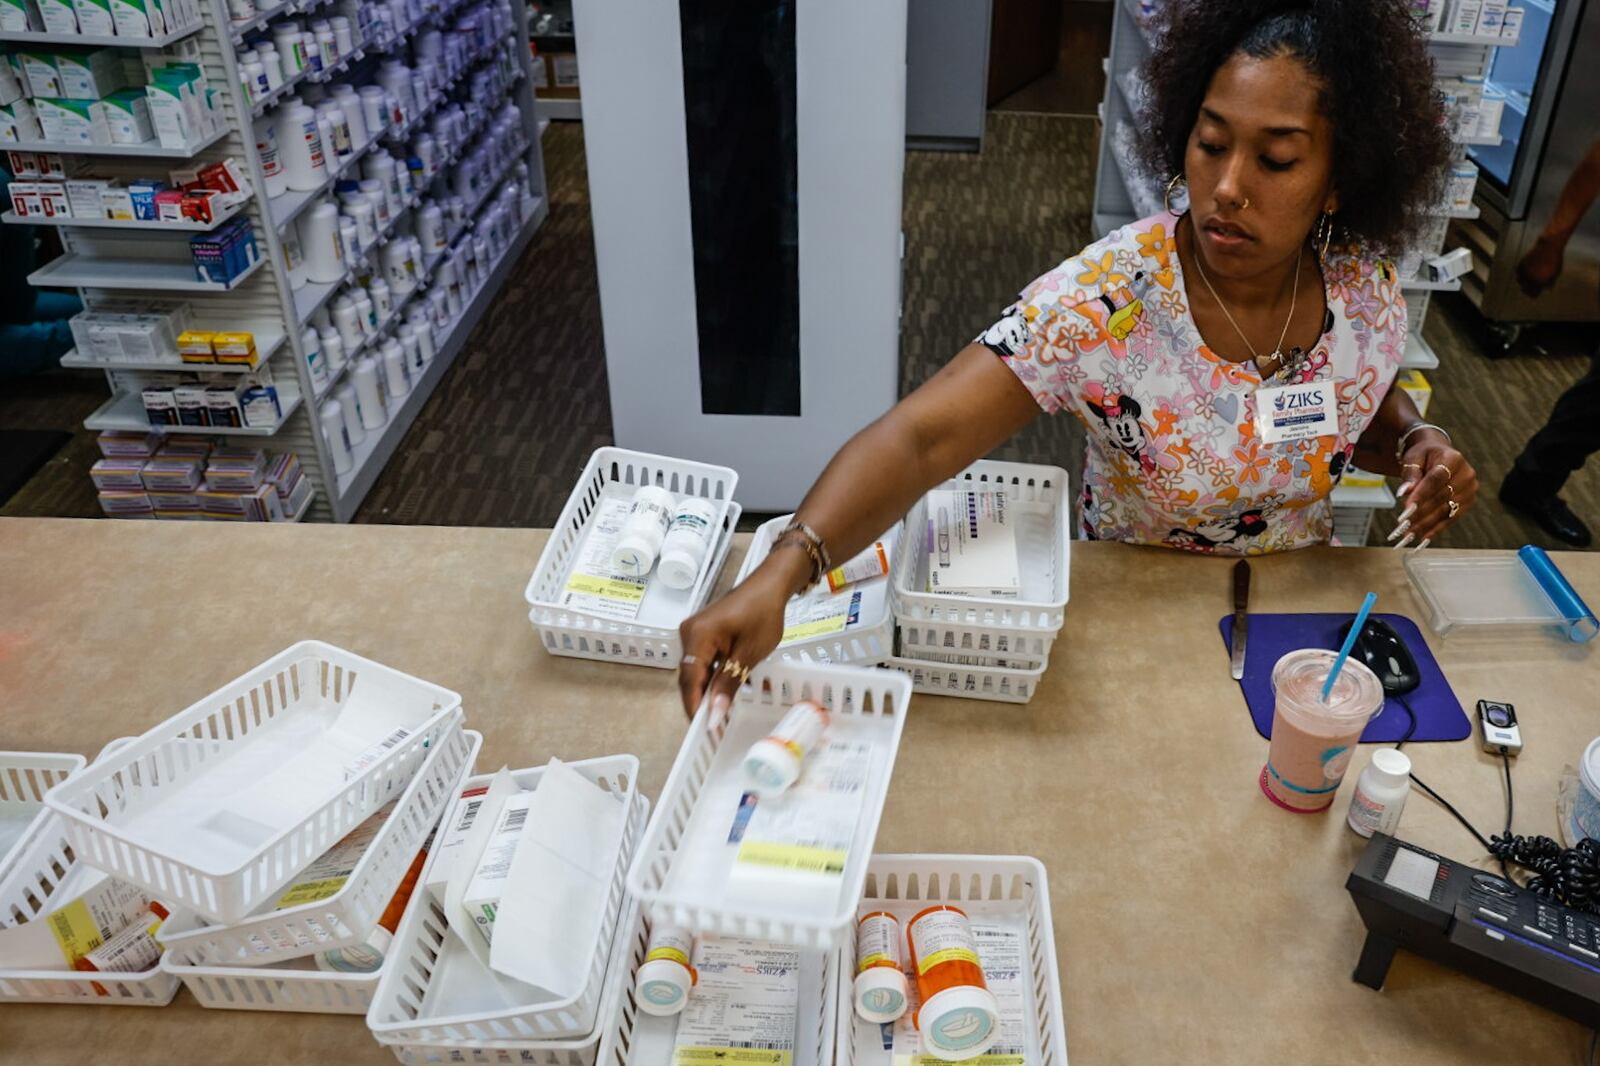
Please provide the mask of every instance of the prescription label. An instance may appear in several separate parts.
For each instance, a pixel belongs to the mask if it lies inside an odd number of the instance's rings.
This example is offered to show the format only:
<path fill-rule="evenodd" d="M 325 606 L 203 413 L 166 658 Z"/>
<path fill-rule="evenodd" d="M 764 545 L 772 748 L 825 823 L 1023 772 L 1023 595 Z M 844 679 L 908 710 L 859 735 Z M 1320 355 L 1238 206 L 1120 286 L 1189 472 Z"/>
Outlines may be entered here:
<path fill-rule="evenodd" d="M 142 890 L 126 882 L 108 879 L 96 885 L 91 892 L 49 915 L 49 927 L 66 961 L 72 965 L 146 913 L 149 903 Z"/>
<path fill-rule="evenodd" d="M 809 594 L 791 599 L 786 606 L 782 644 L 842 632 L 860 622 L 862 594 L 859 590 L 828 593 L 819 586 Z"/>
<path fill-rule="evenodd" d="M 675 1036 L 673 1066 L 792 1066 L 799 987 L 799 951 L 790 947 L 741 938 L 702 937 L 694 959 L 699 981 L 679 1021 Z"/>
<path fill-rule="evenodd" d="M 735 862 L 743 866 L 782 869 L 804 874 L 841 879 L 858 824 L 876 751 L 871 743 L 846 740 L 826 740 L 807 761 L 798 782 L 781 796 L 767 798 L 756 804 L 743 833 Z"/>
<path fill-rule="evenodd" d="M 341 891 L 350 878 L 396 806 L 396 801 L 392 801 L 347 834 L 304 869 L 296 879 L 276 901 L 273 909 L 279 910 L 329 898 Z"/>
<path fill-rule="evenodd" d="M 563 590 L 561 602 L 563 606 L 605 618 L 630 622 L 637 617 L 647 588 L 648 580 L 616 573 L 611 560 L 613 552 L 620 540 L 632 506 L 631 499 L 608 495 L 598 502 L 580 551 Z"/>
<path fill-rule="evenodd" d="M 975 946 L 988 988 L 996 1000 L 1001 1025 L 994 1043 L 984 1054 L 964 1061 L 977 1066 L 1024 1066 L 1028 1048 L 1029 1010 L 1022 933 L 1015 925 L 980 919 L 970 920 L 971 940 L 967 942 Z M 913 973 L 908 968 L 909 1004 L 907 1013 L 894 1024 L 892 1066 L 946 1066 L 945 1060 L 923 1053 L 920 1035 L 912 1020 L 920 1004 Z"/>

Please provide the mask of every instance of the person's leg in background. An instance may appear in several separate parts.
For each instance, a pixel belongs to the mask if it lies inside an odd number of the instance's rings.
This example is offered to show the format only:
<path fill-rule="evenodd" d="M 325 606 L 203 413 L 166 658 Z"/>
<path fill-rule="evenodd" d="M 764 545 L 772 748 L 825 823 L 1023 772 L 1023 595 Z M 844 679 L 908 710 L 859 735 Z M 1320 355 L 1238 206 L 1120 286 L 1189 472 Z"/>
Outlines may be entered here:
<path fill-rule="evenodd" d="M 30 226 L 0 226 L 0 379 L 24 376 L 57 366 L 61 356 L 74 345 L 67 319 L 82 309 L 81 300 L 69 293 L 33 289 L 26 280 L 35 263 L 35 228 Z M 11 179 L 8 172 L 0 169 L 0 201 L 9 200 L 5 193 Z"/>
<path fill-rule="evenodd" d="M 1587 458 L 1600 449 L 1600 348 L 1591 357 L 1589 370 L 1558 399 L 1545 425 L 1530 439 L 1501 488 L 1499 497 L 1510 507 L 1531 517 L 1548 533 L 1567 544 L 1585 548 L 1593 542 L 1589 527 L 1557 496 L 1570 474 L 1582 467 Z"/>

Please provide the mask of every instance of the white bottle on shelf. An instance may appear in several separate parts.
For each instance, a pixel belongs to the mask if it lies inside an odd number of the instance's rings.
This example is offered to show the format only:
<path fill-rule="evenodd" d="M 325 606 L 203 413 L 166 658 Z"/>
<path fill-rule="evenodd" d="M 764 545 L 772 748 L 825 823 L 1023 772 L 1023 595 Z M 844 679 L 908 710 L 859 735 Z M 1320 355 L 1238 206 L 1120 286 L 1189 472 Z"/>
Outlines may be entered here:
<path fill-rule="evenodd" d="M 390 287 L 381 275 L 373 279 L 367 288 L 368 295 L 372 299 L 377 317 L 380 322 L 386 320 L 393 309 L 393 295 Z"/>
<path fill-rule="evenodd" d="M 330 327 L 319 330 L 319 338 L 330 375 L 339 373 L 345 367 L 344 345 L 340 334 L 334 329 Z"/>
<path fill-rule="evenodd" d="M 344 113 L 352 144 L 356 152 L 365 149 L 371 138 L 366 123 L 366 115 L 356 88 L 346 83 L 340 83 L 332 87 L 330 95 Z"/>
<path fill-rule="evenodd" d="M 317 117 L 310 107 L 302 103 L 278 108 L 280 117 L 277 132 L 280 158 L 286 172 L 288 188 L 298 191 L 309 191 L 322 187 L 327 173 L 326 163 Z"/>
<path fill-rule="evenodd" d="M 288 188 L 288 180 L 280 158 L 276 129 L 271 118 L 264 117 L 253 122 L 253 131 L 264 177 L 265 195 L 270 199 L 283 194 Z"/>
<path fill-rule="evenodd" d="M 430 202 L 421 209 L 418 218 L 418 236 L 426 256 L 432 256 L 444 250 L 448 245 L 448 241 L 443 213 L 438 205 Z"/>
<path fill-rule="evenodd" d="M 291 289 L 296 290 L 303 289 L 308 282 L 307 269 L 298 233 L 297 227 L 289 226 L 281 235 L 280 239 L 284 257 L 284 267 Z"/>
<path fill-rule="evenodd" d="M 336 397 L 327 400 L 321 407 L 319 415 L 323 433 L 334 464 L 335 472 L 341 474 L 348 472 L 353 465 L 352 442 L 349 437 L 344 407 Z"/>
<path fill-rule="evenodd" d="M 360 248 L 363 254 L 372 248 L 376 241 L 377 233 L 377 214 L 370 197 L 359 192 L 346 198 L 346 209 L 356 226 Z"/>
<path fill-rule="evenodd" d="M 403 323 L 396 329 L 396 335 L 401 345 L 406 363 L 411 370 L 412 379 L 416 381 L 427 362 L 422 357 L 416 331 L 409 323 Z"/>
<path fill-rule="evenodd" d="M 410 391 L 409 368 L 405 359 L 402 345 L 395 338 L 391 337 L 381 346 L 389 397 L 400 398 Z"/>
<path fill-rule="evenodd" d="M 369 178 L 362 180 L 359 184 L 359 189 L 373 205 L 377 224 L 380 229 L 386 228 L 393 215 L 388 198 L 384 191 L 382 182 Z"/>
<path fill-rule="evenodd" d="M 365 337 L 365 332 L 361 325 L 361 320 L 355 302 L 348 293 L 341 293 L 333 302 L 332 319 L 347 352 L 352 352 L 361 344 Z"/>
<path fill-rule="evenodd" d="M 281 86 L 284 80 L 284 75 L 281 57 L 274 43 L 264 41 L 258 48 L 259 58 L 263 65 L 268 80 L 269 88 L 274 91 Z"/>
<path fill-rule="evenodd" d="M 366 433 L 360 409 L 360 400 L 354 384 L 348 381 L 335 390 L 335 396 L 342 405 L 346 431 L 348 437 L 352 445 L 360 445 L 365 439 Z"/>
<path fill-rule="evenodd" d="M 304 215 L 299 224 L 302 251 L 305 257 L 308 278 L 311 282 L 324 284 L 338 281 L 346 271 L 339 233 L 339 211 L 331 202 L 323 201 Z"/>
<path fill-rule="evenodd" d="M 382 86 L 368 85 L 358 90 L 363 112 L 363 119 L 370 137 L 378 137 L 387 131 L 389 126 L 389 114 L 386 104 L 386 94 Z"/>
<path fill-rule="evenodd" d="M 358 361 L 352 371 L 353 380 L 360 407 L 361 420 L 365 430 L 375 430 L 383 426 L 387 420 L 387 413 L 379 378 L 378 364 L 375 358 L 369 354 Z"/>
<path fill-rule="evenodd" d="M 326 360 L 322 349 L 320 336 L 314 328 L 307 328 L 302 335 L 302 345 L 309 375 L 314 391 L 320 392 L 327 386 L 329 379 L 329 372 Z"/>
<path fill-rule="evenodd" d="M 358 318 L 364 337 L 373 337 L 377 331 L 377 319 L 375 305 L 366 290 L 357 286 L 355 290 L 354 302 Z"/>

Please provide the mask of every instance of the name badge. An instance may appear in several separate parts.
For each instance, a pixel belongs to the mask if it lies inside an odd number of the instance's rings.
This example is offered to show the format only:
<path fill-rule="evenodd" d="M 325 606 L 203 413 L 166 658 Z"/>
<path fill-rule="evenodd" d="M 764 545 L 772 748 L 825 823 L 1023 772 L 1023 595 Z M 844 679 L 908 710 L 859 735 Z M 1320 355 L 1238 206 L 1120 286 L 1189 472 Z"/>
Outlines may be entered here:
<path fill-rule="evenodd" d="M 1338 429 L 1335 383 L 1331 380 L 1320 380 L 1293 385 L 1255 391 L 1257 433 L 1266 444 L 1277 444 L 1337 433 Z"/>

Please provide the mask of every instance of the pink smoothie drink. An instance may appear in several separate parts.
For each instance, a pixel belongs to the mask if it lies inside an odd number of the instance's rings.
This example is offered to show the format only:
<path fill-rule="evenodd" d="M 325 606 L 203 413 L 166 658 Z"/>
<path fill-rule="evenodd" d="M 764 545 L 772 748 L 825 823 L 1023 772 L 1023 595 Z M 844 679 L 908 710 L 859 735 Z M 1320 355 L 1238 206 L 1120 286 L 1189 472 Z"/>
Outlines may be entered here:
<path fill-rule="evenodd" d="M 1261 787 L 1276 804 L 1301 813 L 1325 810 L 1332 803 L 1365 726 L 1383 707 L 1384 695 L 1381 683 L 1368 667 L 1350 658 L 1345 662 L 1326 701 L 1322 697 L 1322 688 L 1337 654 L 1324 649 L 1305 649 L 1287 653 L 1275 664 L 1272 679 L 1276 699 L 1268 762 L 1261 775 Z"/>

